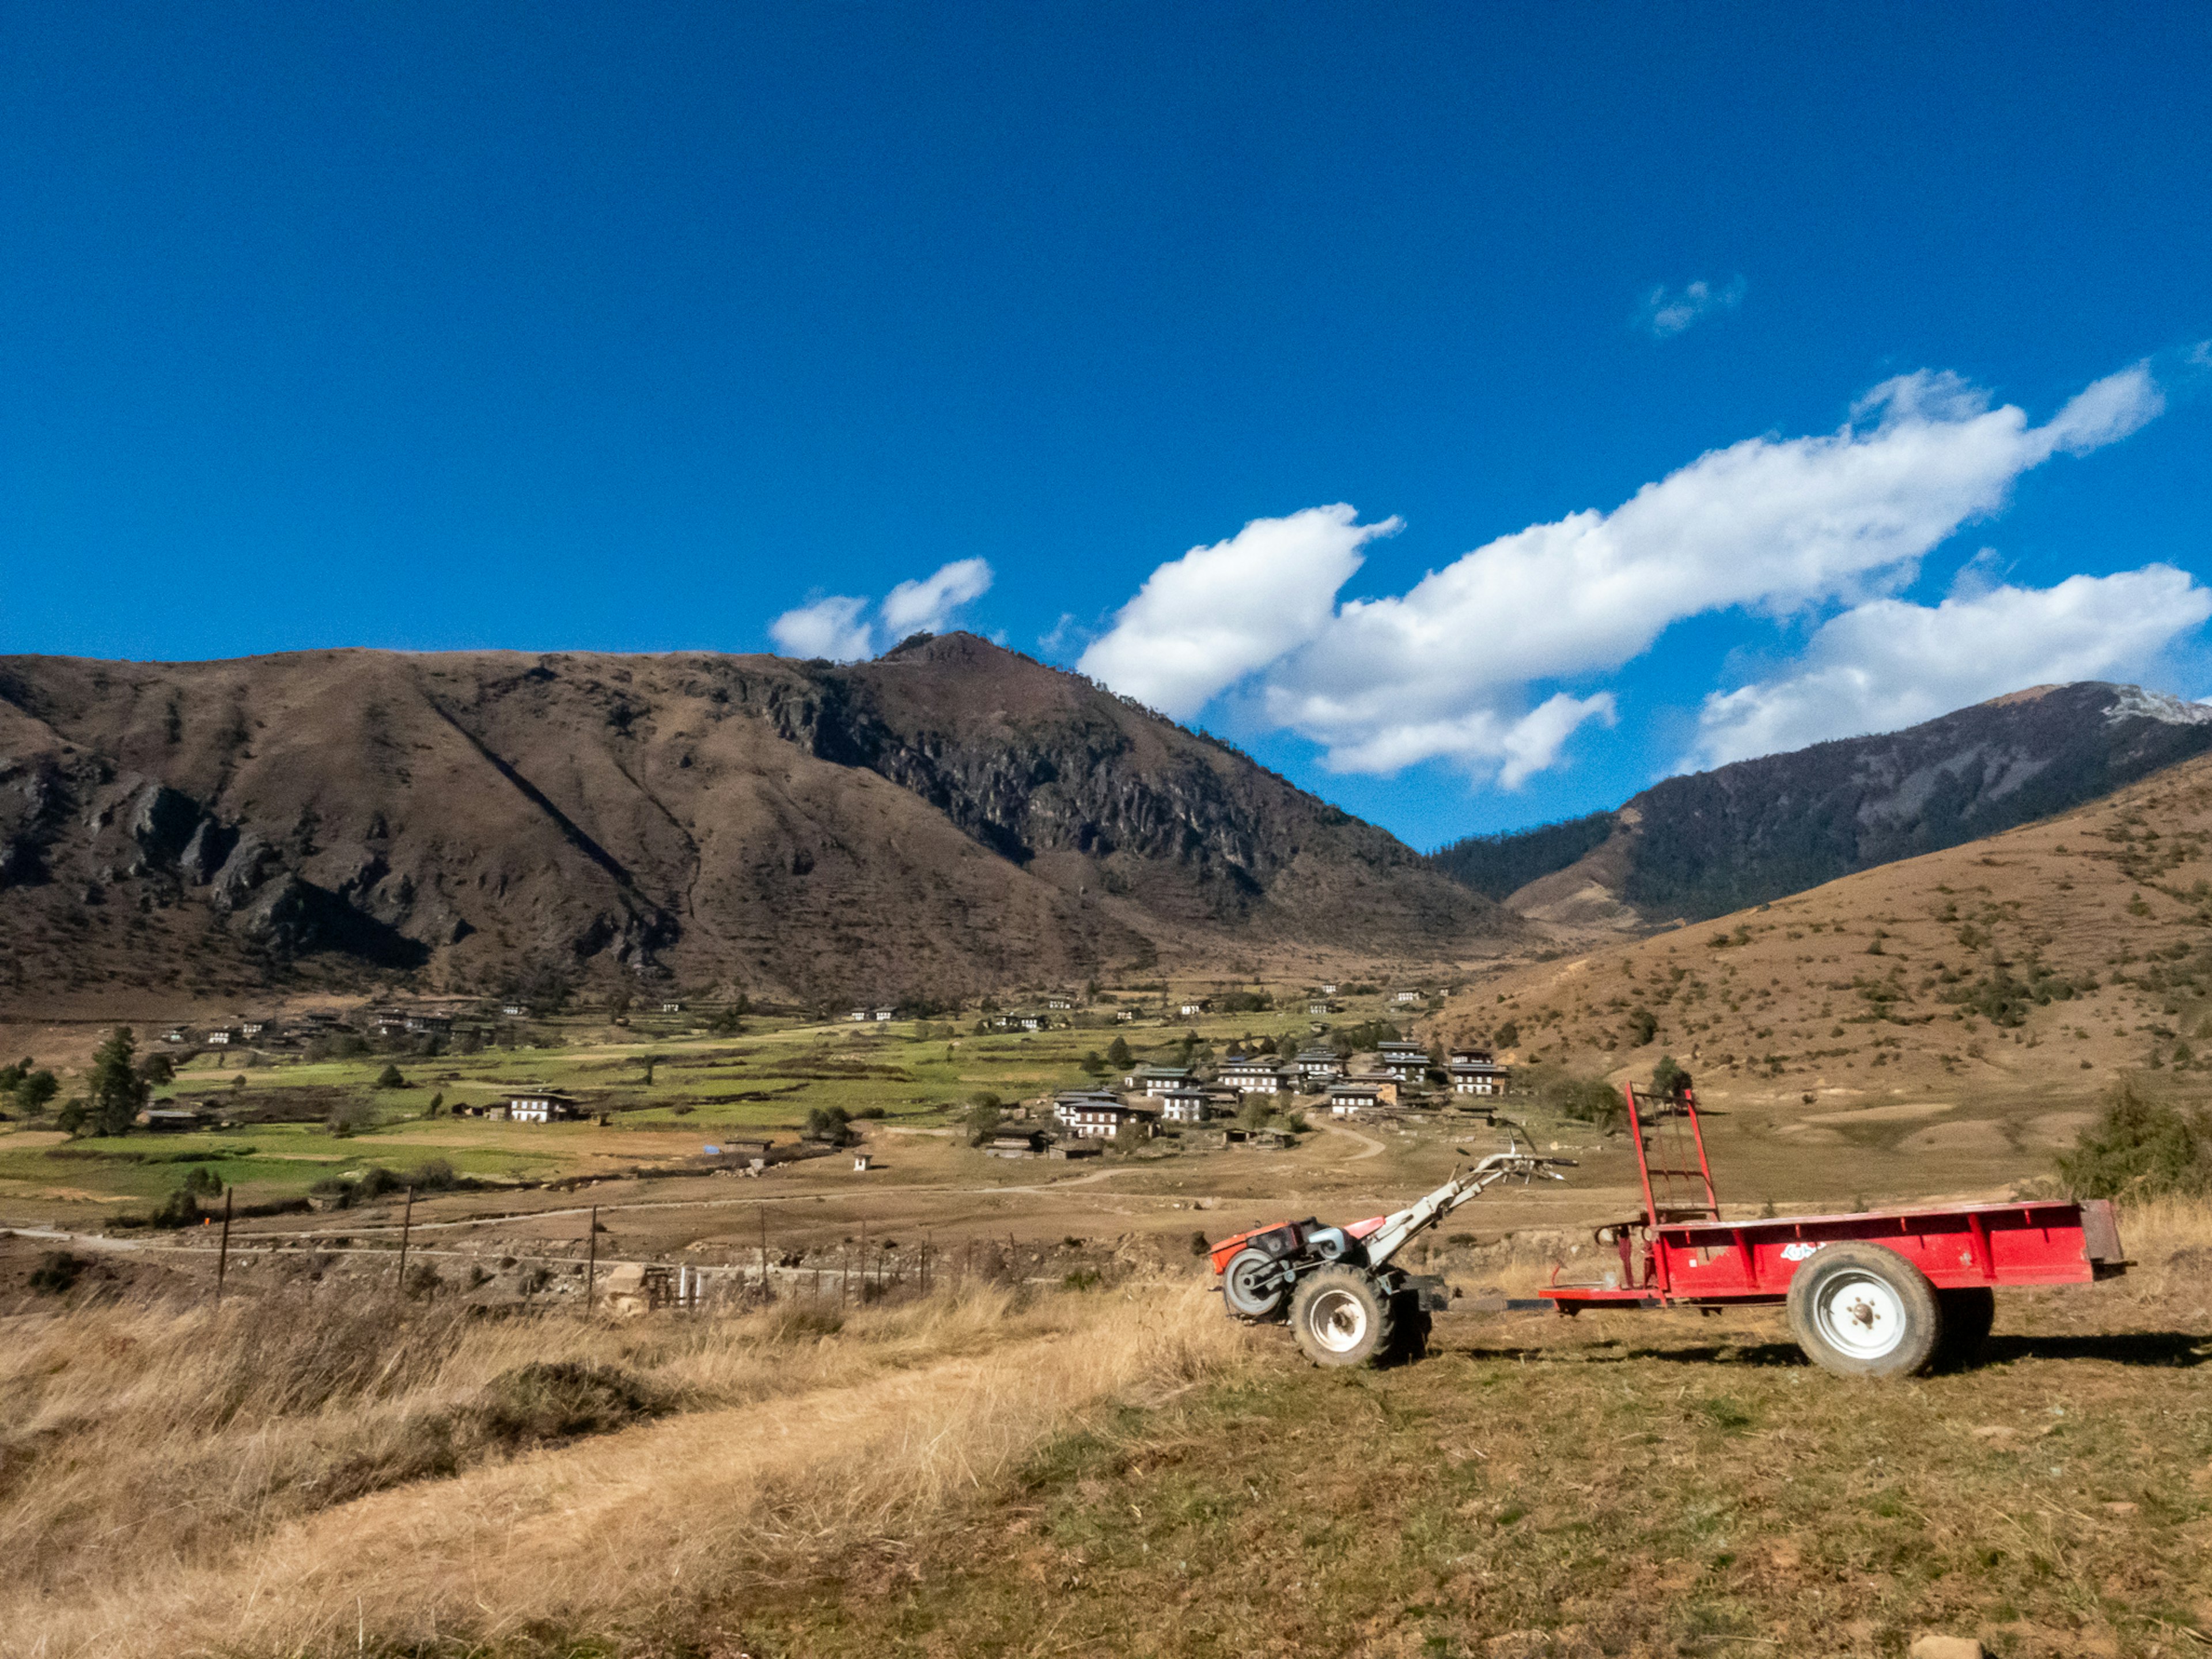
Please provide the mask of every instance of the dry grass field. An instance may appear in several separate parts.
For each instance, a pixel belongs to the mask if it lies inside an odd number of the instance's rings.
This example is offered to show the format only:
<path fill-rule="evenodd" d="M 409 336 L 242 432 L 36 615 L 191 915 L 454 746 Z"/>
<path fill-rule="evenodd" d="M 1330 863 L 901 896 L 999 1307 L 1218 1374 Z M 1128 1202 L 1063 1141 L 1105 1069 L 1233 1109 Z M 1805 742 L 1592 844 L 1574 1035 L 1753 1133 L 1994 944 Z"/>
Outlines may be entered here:
<path fill-rule="evenodd" d="M 472 1318 L 456 1305 L 350 1301 L 302 1285 L 230 1303 L 94 1302 L 10 1320 L 0 1351 L 1 1654 L 22 1655 L 778 1656 L 865 1654 L 1896 1655 L 1920 1631 L 1977 1635 L 2005 1656 L 2195 1654 L 2212 1643 L 2211 1212 L 2174 1201 L 2130 1210 L 2123 1226 L 2139 1269 L 2116 1285 L 2007 1296 L 1983 1367 L 1889 1386 L 1848 1383 L 1801 1364 L 1771 1315 L 1446 1316 L 1429 1359 L 1381 1373 L 1314 1372 L 1278 1331 L 1236 1328 L 1188 1277 L 1076 1293 L 969 1285 L 848 1314 L 792 1303 L 727 1319 Z"/>
<path fill-rule="evenodd" d="M 2212 759 L 2187 762 L 2077 811 L 1948 850 L 1860 873 L 1753 910 L 1488 977 L 1453 1000 L 1441 1024 L 1454 1038 L 1505 1035 L 1513 1054 L 1620 1077 L 1646 1074 L 1663 1053 L 1693 1072 L 1703 1098 L 1738 1110 L 1774 1110 L 1800 1120 L 1804 1143 L 1840 1145 L 1850 1138 L 1826 1114 L 1894 1103 L 1945 1102 L 1957 1115 L 1947 1126 L 1921 1125 L 1920 1151 L 1971 1152 L 2069 1132 L 2037 1118 L 2068 1111 L 2123 1068 L 2147 1066 L 2191 1076 L 2212 1066 Z"/>

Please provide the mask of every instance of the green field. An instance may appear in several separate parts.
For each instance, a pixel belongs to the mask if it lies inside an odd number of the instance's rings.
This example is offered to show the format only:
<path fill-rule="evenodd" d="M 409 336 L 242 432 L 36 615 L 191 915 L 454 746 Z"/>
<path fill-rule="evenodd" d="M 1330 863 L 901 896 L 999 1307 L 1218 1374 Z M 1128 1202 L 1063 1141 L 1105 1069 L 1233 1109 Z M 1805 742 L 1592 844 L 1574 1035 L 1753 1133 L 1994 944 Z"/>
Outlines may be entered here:
<path fill-rule="evenodd" d="M 679 1165 L 721 1137 L 795 1138 L 812 1112 L 831 1109 L 915 1127 L 947 1127 L 987 1094 L 1007 1103 L 1102 1079 L 1084 1062 L 1123 1040 L 1135 1063 L 1182 1061 L 1194 1033 L 1200 1061 L 1241 1039 L 1312 1036 L 1297 988 L 1278 988 L 1279 1011 L 1115 1023 L 1111 1006 L 1058 1017 L 1073 1023 L 1037 1032 L 976 1031 L 977 1017 L 862 1024 L 750 1018 L 740 1035 L 720 1036 L 663 1019 L 623 1028 L 589 1015 L 535 1022 L 517 1046 L 432 1054 L 382 1051 L 325 1060 L 222 1052 L 192 1056 L 156 1094 L 155 1105 L 212 1101 L 236 1116 L 278 1118 L 226 1129 L 68 1141 L 39 1122 L 0 1125 L 0 1201 L 49 1201 L 129 1208 L 167 1195 L 195 1163 L 204 1164 L 246 1204 L 298 1198 L 319 1182 L 378 1165 L 401 1171 L 441 1158 L 460 1175 L 513 1182 Z M 610 1120 L 540 1126 L 453 1115 L 455 1108 L 495 1102 L 526 1084 L 566 1091 Z M 1335 1019 L 1347 1024 L 1382 1016 L 1382 997 L 1354 999 Z M 404 1086 L 377 1086 L 387 1065 L 398 1067 Z M 333 1110 L 354 1120 L 341 1133 L 328 1122 Z"/>

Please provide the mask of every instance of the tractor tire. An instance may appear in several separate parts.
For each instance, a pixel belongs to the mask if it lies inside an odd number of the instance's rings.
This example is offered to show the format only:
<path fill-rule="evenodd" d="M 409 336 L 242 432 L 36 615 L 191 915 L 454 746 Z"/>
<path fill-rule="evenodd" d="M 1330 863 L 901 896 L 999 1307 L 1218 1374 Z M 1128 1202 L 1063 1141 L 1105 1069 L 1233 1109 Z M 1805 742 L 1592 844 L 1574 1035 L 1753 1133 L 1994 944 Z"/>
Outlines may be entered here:
<path fill-rule="evenodd" d="M 1333 1369 L 1367 1365 L 1390 1352 L 1396 1325 L 1393 1304 L 1396 1299 L 1365 1270 L 1334 1264 L 1317 1269 L 1301 1279 L 1291 1299 L 1290 1323 L 1299 1347 L 1314 1364 Z"/>
<path fill-rule="evenodd" d="M 1233 1317 L 1248 1321 L 1264 1321 L 1278 1316 L 1290 1295 L 1290 1273 L 1278 1259 L 1255 1247 L 1237 1251 L 1221 1273 L 1221 1289 L 1225 1306 Z"/>
<path fill-rule="evenodd" d="M 1954 1370 L 1969 1369 L 1978 1363 L 1994 1323 L 1995 1301 L 1993 1291 L 1986 1286 L 1937 1291 L 1942 1326 L 1933 1362 L 1935 1370 Z"/>
<path fill-rule="evenodd" d="M 1943 1317 L 1936 1293 L 1924 1274 L 1895 1252 L 1875 1243 L 1838 1243 L 1824 1247 L 1797 1269 L 1790 1283 L 1786 1308 L 1792 1334 L 1809 1358 L 1830 1372 L 1846 1376 L 1886 1378 L 1912 1375 L 1928 1368 L 1942 1333 Z"/>

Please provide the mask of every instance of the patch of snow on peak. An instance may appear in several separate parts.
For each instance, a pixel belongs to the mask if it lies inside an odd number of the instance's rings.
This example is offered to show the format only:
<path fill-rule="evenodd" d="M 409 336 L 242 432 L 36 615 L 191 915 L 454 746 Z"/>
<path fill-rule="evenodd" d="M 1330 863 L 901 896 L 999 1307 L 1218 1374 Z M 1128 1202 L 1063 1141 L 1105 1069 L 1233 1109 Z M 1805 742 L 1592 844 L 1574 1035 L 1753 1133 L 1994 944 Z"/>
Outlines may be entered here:
<path fill-rule="evenodd" d="M 2109 723 L 2133 717 L 2146 718 L 2172 725 L 2212 725 L 2212 707 L 2206 702 L 2192 702 L 2168 694 L 2130 685 L 2118 688 L 2118 695 L 2106 712 Z"/>

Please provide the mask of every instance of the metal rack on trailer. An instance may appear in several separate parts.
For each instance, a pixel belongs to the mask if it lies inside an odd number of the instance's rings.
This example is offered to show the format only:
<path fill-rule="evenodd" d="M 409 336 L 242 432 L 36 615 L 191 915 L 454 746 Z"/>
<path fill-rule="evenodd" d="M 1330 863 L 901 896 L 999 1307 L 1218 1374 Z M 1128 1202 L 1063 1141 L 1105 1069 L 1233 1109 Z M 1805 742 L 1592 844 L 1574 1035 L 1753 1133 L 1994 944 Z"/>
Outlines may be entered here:
<path fill-rule="evenodd" d="M 1628 1085 L 1624 1091 L 1642 1189 L 1644 1215 L 1597 1229 L 1599 1243 L 1617 1249 L 1620 1267 L 1594 1285 L 1553 1283 L 1538 1294 L 1568 1316 L 1595 1308 L 1725 1307 L 1784 1304 L 1793 1336 L 1814 1362 L 1839 1374 L 1891 1377 L 1972 1358 L 1992 1328 L 1995 1287 L 2083 1284 L 2120 1275 L 2126 1267 L 2110 1201 L 2032 1200 L 1816 1216 L 1731 1220 L 1722 1218 L 1692 1090 L 1647 1097 Z"/>

